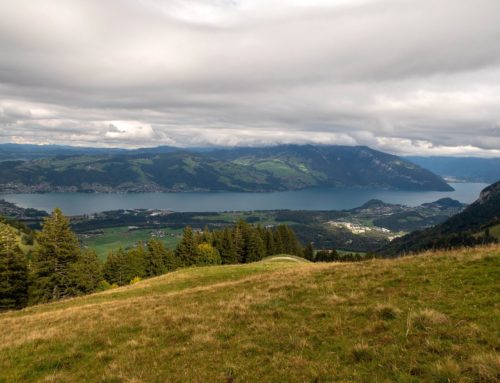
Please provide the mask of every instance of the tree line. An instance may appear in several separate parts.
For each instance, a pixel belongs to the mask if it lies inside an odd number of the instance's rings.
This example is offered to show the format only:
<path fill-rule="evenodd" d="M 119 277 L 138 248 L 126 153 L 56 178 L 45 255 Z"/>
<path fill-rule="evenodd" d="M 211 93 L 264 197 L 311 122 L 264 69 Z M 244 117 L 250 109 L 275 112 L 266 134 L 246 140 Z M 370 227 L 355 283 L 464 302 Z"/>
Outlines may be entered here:
<path fill-rule="evenodd" d="M 128 284 L 141 279 L 160 275 L 185 266 L 247 263 L 258 261 L 267 256 L 284 253 L 302 256 L 303 250 L 292 229 L 286 225 L 269 228 L 251 225 L 242 220 L 233 227 L 210 231 L 207 227 L 201 231 L 195 231 L 189 226 L 184 229 L 183 235 L 175 250 L 166 249 L 161 241 L 153 239 L 129 249 L 120 249 L 110 252 L 103 265 L 94 251 L 81 248 L 77 237 L 71 228 L 69 219 L 65 217 L 60 209 L 55 209 L 51 216 L 45 218 L 41 230 L 36 233 L 35 249 L 28 257 L 20 250 L 19 237 L 15 228 L 5 223 L 0 223 L 0 311 L 22 308 L 29 305 L 54 301 Z"/>
<path fill-rule="evenodd" d="M 182 238 L 174 251 L 165 248 L 162 242 L 152 239 L 146 244 L 139 244 L 135 247 L 128 250 L 120 249 L 109 254 L 103 268 L 104 279 L 111 284 L 123 285 L 127 284 L 134 278 L 145 278 L 160 275 L 180 267 L 246 263 L 258 261 L 267 256 L 284 253 L 301 256 L 303 251 L 292 229 L 285 225 L 280 225 L 274 228 L 265 228 L 251 225 L 241 219 L 234 227 L 211 231 L 206 227 L 203 231 L 193 230 L 189 225 L 184 229 Z"/>
<path fill-rule="evenodd" d="M 313 262 L 356 262 L 363 261 L 376 258 L 376 255 L 373 253 L 359 254 L 361 253 L 351 253 L 339 252 L 335 249 L 331 250 L 324 249 L 316 251 L 314 251 L 312 245 L 307 245 L 304 250 L 304 258 L 305 258 Z"/>

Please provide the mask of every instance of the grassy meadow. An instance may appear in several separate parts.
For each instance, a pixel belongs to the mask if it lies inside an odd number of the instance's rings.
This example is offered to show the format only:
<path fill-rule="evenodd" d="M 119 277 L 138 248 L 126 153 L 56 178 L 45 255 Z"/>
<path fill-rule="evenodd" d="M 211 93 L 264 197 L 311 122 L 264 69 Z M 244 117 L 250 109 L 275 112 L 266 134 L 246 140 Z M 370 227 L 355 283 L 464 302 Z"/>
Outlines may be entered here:
<path fill-rule="evenodd" d="M 374 260 L 360 263 L 314 264 L 288 257 L 275 257 L 253 264 L 184 269 L 129 286 L 70 300 L 0 314 L 0 382 L 348 382 L 500 382 L 500 246 L 490 246 L 474 249 L 432 253 L 392 260 Z"/>
<path fill-rule="evenodd" d="M 159 239 L 164 243 L 165 247 L 173 249 L 181 239 L 182 235 L 182 229 L 163 228 L 155 229 L 141 229 L 129 230 L 127 226 L 121 227 L 103 228 L 103 234 L 97 235 L 84 236 L 80 235 L 83 245 L 92 249 L 95 250 L 99 258 L 104 260 L 110 250 L 116 250 L 120 247 L 125 248 L 134 246 L 139 242 L 146 243 L 151 237 L 151 233 L 158 230 L 165 233 L 165 237 Z"/>

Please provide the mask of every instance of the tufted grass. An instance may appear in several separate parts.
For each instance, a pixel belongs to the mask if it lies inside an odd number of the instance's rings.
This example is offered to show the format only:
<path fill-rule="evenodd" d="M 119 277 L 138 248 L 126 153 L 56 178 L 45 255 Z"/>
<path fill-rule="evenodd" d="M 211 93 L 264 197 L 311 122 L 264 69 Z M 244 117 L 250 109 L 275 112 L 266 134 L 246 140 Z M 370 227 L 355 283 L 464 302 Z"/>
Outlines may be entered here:
<path fill-rule="evenodd" d="M 500 301 L 500 246 L 473 249 L 431 253 L 399 259 L 336 264 L 315 264 L 282 259 L 251 264 L 187 269 L 125 287 L 89 296 L 0 315 L 0 382 L 342 382 L 500 382 Z"/>

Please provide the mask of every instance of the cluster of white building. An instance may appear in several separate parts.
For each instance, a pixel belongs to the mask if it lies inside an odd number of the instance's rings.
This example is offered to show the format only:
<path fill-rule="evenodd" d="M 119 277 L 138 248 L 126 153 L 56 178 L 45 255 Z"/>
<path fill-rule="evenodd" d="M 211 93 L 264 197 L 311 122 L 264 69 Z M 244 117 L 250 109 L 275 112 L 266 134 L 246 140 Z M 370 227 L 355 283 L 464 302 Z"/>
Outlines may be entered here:
<path fill-rule="evenodd" d="M 364 226 L 360 224 L 356 223 L 340 221 L 329 221 L 328 223 L 334 227 L 345 228 L 352 232 L 354 234 L 363 234 L 369 232 L 375 231 L 388 234 L 391 231 L 387 229 L 379 227 L 372 227 Z"/>

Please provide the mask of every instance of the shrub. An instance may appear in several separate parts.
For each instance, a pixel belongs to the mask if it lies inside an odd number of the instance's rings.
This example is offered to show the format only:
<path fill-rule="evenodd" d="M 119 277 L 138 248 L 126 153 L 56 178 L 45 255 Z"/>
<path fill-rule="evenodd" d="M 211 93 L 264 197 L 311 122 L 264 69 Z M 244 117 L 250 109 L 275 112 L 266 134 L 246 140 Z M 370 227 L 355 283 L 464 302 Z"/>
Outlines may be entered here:
<path fill-rule="evenodd" d="M 96 291 L 104 291 L 108 290 L 112 288 L 112 286 L 109 282 L 105 280 L 101 280 L 98 284 Z"/>
<path fill-rule="evenodd" d="M 143 281 L 141 280 L 143 279 L 138 276 L 135 277 L 131 280 L 129 284 L 132 285 L 137 283 L 141 281 Z"/>
<path fill-rule="evenodd" d="M 196 265 L 217 265 L 222 263 L 220 255 L 217 249 L 211 245 L 207 243 L 202 243 L 197 246 L 197 250 Z"/>

